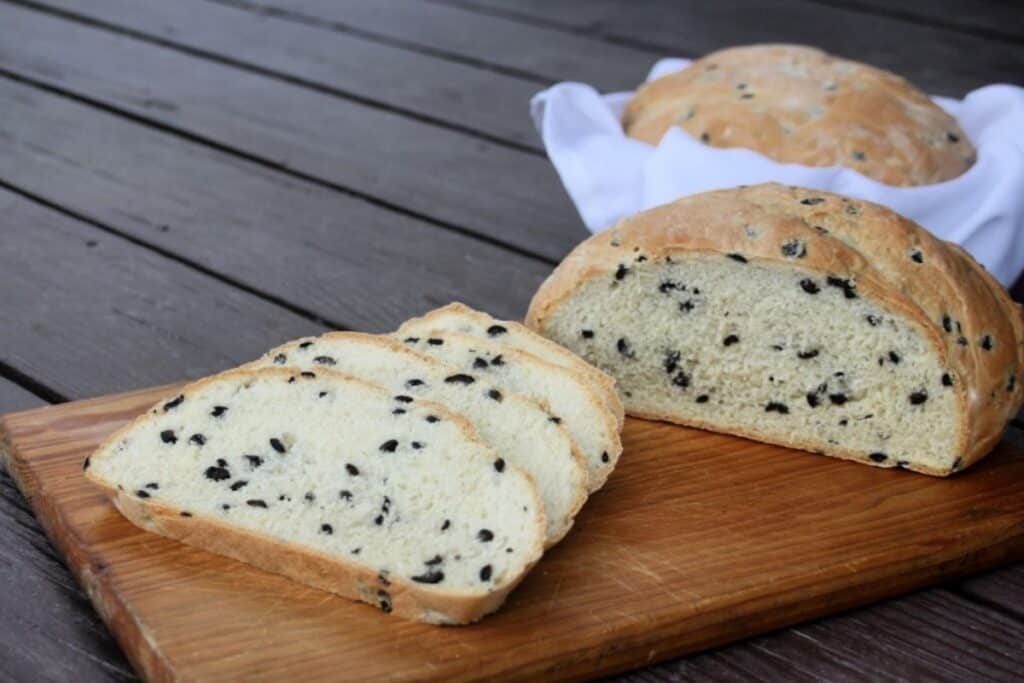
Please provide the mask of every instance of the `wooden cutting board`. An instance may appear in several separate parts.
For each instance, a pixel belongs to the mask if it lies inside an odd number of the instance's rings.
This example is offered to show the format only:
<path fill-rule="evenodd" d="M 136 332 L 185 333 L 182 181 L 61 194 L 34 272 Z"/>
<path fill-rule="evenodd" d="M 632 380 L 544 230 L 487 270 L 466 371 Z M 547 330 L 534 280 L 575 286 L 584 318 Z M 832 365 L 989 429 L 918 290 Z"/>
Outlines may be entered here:
<path fill-rule="evenodd" d="M 608 484 L 589 501 L 568 538 L 548 553 L 500 612 L 473 626 L 441 628 L 405 622 L 376 610 L 142 531 L 128 523 L 81 475 L 81 462 L 104 436 L 175 388 L 165 387 L 8 415 L 0 419 L 1 444 L 8 466 L 46 530 L 139 671 L 149 680 L 332 680 L 575 679 L 628 669 L 844 609 L 1024 557 L 1024 452 L 1006 443 L 980 465 L 946 481 L 900 471 L 876 469 L 729 437 L 642 420 L 626 420 L 624 456 Z"/>

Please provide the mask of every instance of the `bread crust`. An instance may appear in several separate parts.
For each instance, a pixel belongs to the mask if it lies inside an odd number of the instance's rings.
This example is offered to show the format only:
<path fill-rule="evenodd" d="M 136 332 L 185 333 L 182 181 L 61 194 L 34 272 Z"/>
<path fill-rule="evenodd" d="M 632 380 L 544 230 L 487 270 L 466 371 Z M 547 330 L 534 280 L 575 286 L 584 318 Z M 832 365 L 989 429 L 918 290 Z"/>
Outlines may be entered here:
<path fill-rule="evenodd" d="M 890 72 L 860 63 L 835 57 L 817 49 L 795 45 L 752 45 L 717 51 L 693 62 L 688 68 L 642 85 L 625 110 L 622 124 L 628 136 L 656 145 L 669 128 L 678 126 L 697 139 L 716 147 L 741 147 L 751 149 L 777 161 L 812 166 L 846 166 L 880 182 L 897 186 L 918 186 L 955 179 L 973 165 L 977 152 L 956 121 L 910 83 Z"/>
<path fill-rule="evenodd" d="M 136 526 L 204 550 L 235 559 L 267 571 L 280 574 L 314 587 L 383 608 L 379 591 L 385 590 L 391 613 L 404 618 L 436 624 L 456 625 L 471 623 L 498 609 L 512 590 L 522 581 L 542 555 L 545 526 L 542 503 L 534 483 L 528 474 L 508 464 L 504 472 L 528 480 L 535 513 L 535 543 L 526 553 L 523 569 L 490 592 L 478 594 L 424 587 L 398 576 L 389 576 L 382 582 L 374 570 L 345 559 L 239 528 L 195 511 L 191 517 L 181 517 L 180 509 L 155 500 L 138 498 L 119 488 L 116 484 L 97 475 L 94 468 L 86 467 L 85 477 L 106 492 L 119 511 Z M 195 381 L 175 394 L 187 396 L 212 382 L 237 378 L 295 377 L 298 373 L 285 369 L 271 368 L 255 369 L 239 368 Z M 441 405 L 428 401 L 417 401 L 458 426 L 467 439 L 490 451 L 466 419 Z M 164 401 L 159 401 L 152 408 L 109 436 L 89 458 L 98 458 L 139 422 L 148 419 Z M 316 375 L 339 379 L 385 395 L 391 395 L 384 388 L 325 368 Z"/>
<path fill-rule="evenodd" d="M 493 318 L 459 302 L 453 302 L 447 305 L 405 322 L 394 334 L 402 335 L 413 329 L 451 329 L 446 327 L 434 327 L 434 322 L 450 315 L 472 320 L 479 325 L 499 324 L 516 333 L 529 336 L 533 342 L 544 348 L 546 352 L 558 357 L 563 365 L 573 370 L 593 384 L 600 393 L 603 400 L 615 417 L 620 431 L 624 423 L 625 410 L 616 390 L 616 381 L 609 375 L 584 360 L 570 350 L 538 334 L 519 322 Z M 495 339 L 495 343 L 502 343 L 500 339 Z"/>
<path fill-rule="evenodd" d="M 641 254 L 654 264 L 676 253 L 740 254 L 750 260 L 762 260 L 852 279 L 858 291 L 884 307 L 902 313 L 919 328 L 952 374 L 961 418 L 957 471 L 981 459 L 998 441 L 1007 420 L 1017 413 L 1024 399 L 1024 313 L 990 275 L 960 247 L 937 239 L 919 226 L 882 206 L 819 191 L 768 184 L 698 194 L 638 214 L 579 244 L 541 285 L 531 303 L 526 324 L 542 334 L 553 310 L 593 277 L 602 277 Z M 797 239 L 807 247 L 804 258 L 785 257 L 779 245 Z M 684 423 L 680 415 L 650 415 L 646 416 Z M 806 448 L 806 444 L 787 442 L 781 445 Z M 756 239 L 746 231 L 756 225 Z"/>
<path fill-rule="evenodd" d="M 451 368 L 449 365 L 435 358 L 414 351 L 393 338 L 351 331 L 333 331 L 314 337 L 305 337 L 288 342 L 268 351 L 260 360 L 244 364 L 241 368 L 253 369 L 267 367 L 259 363 L 280 353 L 291 353 L 301 344 L 308 341 L 352 340 L 386 349 L 390 352 L 406 355 L 418 362 L 433 366 L 440 369 Z M 575 518 L 588 498 L 588 475 L 585 457 L 576 442 L 561 424 L 552 424 L 550 428 L 557 430 L 563 434 L 570 447 L 570 454 L 574 464 L 581 475 L 582 486 L 573 495 L 573 500 L 566 515 L 565 524 L 558 534 L 547 538 L 545 549 L 552 547 L 565 537 L 571 529 Z M 504 398 L 511 403 L 528 403 L 545 410 L 529 398 L 516 393 L 506 393 Z M 534 332 L 528 331 L 532 335 L 538 336 Z"/>

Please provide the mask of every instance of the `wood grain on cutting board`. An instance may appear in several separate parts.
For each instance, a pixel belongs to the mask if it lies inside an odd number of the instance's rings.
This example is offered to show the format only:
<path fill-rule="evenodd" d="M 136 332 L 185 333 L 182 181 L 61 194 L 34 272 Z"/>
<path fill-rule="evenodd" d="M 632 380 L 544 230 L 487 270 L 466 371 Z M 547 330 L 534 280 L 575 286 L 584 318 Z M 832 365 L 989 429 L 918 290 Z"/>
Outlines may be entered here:
<path fill-rule="evenodd" d="M 46 529 L 138 670 L 151 680 L 232 678 L 263 681 L 288 676 L 397 680 L 578 678 L 630 668 L 797 622 L 1024 557 L 1024 452 L 1005 443 L 982 464 L 950 480 L 874 468 L 677 426 L 629 419 L 624 433 L 625 453 L 609 483 L 588 502 L 568 538 L 547 554 L 500 612 L 473 626 L 444 628 L 402 621 L 376 610 L 142 531 L 129 524 L 81 474 L 81 461 L 107 434 L 175 388 L 164 387 L 8 415 L 0 420 L 3 449 L 10 469 Z"/>

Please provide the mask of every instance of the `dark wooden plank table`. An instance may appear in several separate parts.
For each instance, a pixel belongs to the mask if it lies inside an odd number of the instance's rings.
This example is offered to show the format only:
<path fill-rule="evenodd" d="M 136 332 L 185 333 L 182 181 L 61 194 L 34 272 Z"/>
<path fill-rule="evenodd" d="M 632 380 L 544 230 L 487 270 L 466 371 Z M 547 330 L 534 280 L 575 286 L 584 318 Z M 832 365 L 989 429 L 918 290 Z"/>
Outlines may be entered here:
<path fill-rule="evenodd" d="M 896 70 L 932 92 L 956 96 L 987 82 L 1020 82 L 1024 72 L 1024 8 L 996 0 L 887 3 L 880 0 L 680 1 L 416 0 L 0 0 L 0 339 L 0 413 L 199 376 L 248 360 L 281 340 L 333 327 L 382 331 L 423 310 L 457 298 L 502 316 L 520 316 L 533 290 L 558 259 L 586 234 L 543 154 L 525 110 L 529 95 L 559 79 L 583 80 L 606 90 L 632 88 L 659 55 L 693 56 L 729 44 L 758 41 L 802 41 Z M 1019 565 L 622 676 L 621 680 L 1012 680 L 1024 668 L 1024 565 Z M 81 591 L 67 573 L 7 475 L 0 478 L 0 629 L 0 680 L 132 680 L 135 676 Z M 1024 422 L 1016 421 L 1006 437 L 1024 444 Z"/>

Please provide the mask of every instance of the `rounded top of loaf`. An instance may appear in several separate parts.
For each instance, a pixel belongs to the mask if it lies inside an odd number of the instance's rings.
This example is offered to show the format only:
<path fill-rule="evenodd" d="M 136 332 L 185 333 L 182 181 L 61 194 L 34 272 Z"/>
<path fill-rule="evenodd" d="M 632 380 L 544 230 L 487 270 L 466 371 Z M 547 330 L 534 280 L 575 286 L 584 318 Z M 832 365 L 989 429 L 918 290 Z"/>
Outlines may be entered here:
<path fill-rule="evenodd" d="M 662 77 L 640 87 L 624 112 L 623 125 L 628 136 L 656 145 L 671 126 L 679 127 L 706 144 L 722 148 L 740 147 L 754 150 L 776 161 L 811 166 L 845 166 L 879 182 L 897 186 L 915 186 L 942 182 L 959 176 L 973 165 L 977 153 L 957 121 L 904 79 L 882 69 L 830 55 L 818 49 L 793 45 L 755 45 L 725 49 L 702 57 L 683 70 Z"/>
<path fill-rule="evenodd" d="M 1007 420 L 1019 410 L 1024 396 L 1024 311 L 980 264 L 957 245 L 937 239 L 922 227 L 883 206 L 830 193 L 772 183 L 696 194 L 637 214 L 579 244 L 542 285 L 531 302 L 527 325 L 538 330 L 552 310 L 592 278 L 605 277 L 622 268 L 650 268 L 669 261 L 678 253 L 701 252 L 746 263 L 769 261 L 819 273 L 856 296 L 867 296 L 917 322 L 951 371 L 963 400 L 967 423 L 964 467 L 984 455 L 998 439 Z"/>

